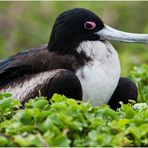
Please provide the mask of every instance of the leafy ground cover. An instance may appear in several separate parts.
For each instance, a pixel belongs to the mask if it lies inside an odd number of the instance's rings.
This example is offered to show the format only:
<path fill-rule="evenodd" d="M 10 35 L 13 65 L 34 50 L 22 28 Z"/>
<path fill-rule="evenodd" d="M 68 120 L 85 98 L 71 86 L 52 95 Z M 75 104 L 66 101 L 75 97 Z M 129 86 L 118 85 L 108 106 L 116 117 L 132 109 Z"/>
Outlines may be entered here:
<path fill-rule="evenodd" d="M 134 68 L 130 73 L 130 78 L 134 80 L 134 81 L 137 85 L 139 90 L 138 102 L 144 102 L 148 103 L 148 64 L 143 64 L 142 66 L 138 67 L 134 67 Z"/>
<path fill-rule="evenodd" d="M 84 103 L 55 94 L 50 101 L 43 97 L 39 97 L 29 100 L 29 102 L 22 106 L 19 101 L 13 99 L 10 94 L 1 94 L 0 97 L 0 146 L 12 146 L 16 147 L 21 146 L 43 146 L 41 147 L 50 146 L 93 146 L 148 146 L 148 107 L 147 103 L 136 103 L 132 102 L 128 104 L 122 104 L 120 108 L 116 111 L 112 110 L 109 106 L 105 105 L 93 107 L 88 103 Z M 148 65 L 141 66 L 143 67 L 136 68 L 132 71 L 130 75 L 136 82 L 139 87 L 140 94 L 140 101 L 144 101 L 141 98 L 144 98 L 145 102 L 148 98 L 147 87 L 146 87 L 148 79 L 147 78 L 147 72 Z"/>

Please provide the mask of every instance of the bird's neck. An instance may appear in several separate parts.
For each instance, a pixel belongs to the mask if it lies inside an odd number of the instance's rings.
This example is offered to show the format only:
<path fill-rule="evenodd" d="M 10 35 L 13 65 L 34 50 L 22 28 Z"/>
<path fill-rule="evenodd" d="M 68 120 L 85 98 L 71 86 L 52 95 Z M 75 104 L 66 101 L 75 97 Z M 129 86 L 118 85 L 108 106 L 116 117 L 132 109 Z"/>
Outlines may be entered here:
<path fill-rule="evenodd" d="M 52 51 L 58 54 L 64 55 L 65 54 L 76 54 L 75 50 L 78 46 L 79 45 L 73 42 L 67 41 L 60 41 L 62 40 L 58 41 L 51 41 L 53 40 L 49 41 L 48 46 L 47 46 L 49 51 Z"/>
<path fill-rule="evenodd" d="M 51 33 L 50 40 L 49 38 L 48 46 L 47 46 L 49 51 L 52 51 L 62 55 L 67 54 L 76 54 L 75 51 L 75 49 L 79 46 L 79 42 L 71 36 L 70 37 L 64 34 L 63 33 L 61 30 L 56 30 L 58 29 L 54 28 Z"/>
<path fill-rule="evenodd" d="M 50 39 L 47 47 L 49 51 L 54 52 L 57 54 L 64 55 L 69 55 L 67 54 L 74 56 L 79 62 L 81 66 L 82 64 L 82 66 L 91 60 L 89 56 L 87 54 L 86 56 L 85 49 L 80 52 L 77 50 L 79 47 L 81 43 L 82 42 L 80 42 L 73 40 L 65 39 L 62 37 L 61 39 L 60 37 L 57 39 L 53 38 L 55 37 L 53 36 L 52 35 Z"/>

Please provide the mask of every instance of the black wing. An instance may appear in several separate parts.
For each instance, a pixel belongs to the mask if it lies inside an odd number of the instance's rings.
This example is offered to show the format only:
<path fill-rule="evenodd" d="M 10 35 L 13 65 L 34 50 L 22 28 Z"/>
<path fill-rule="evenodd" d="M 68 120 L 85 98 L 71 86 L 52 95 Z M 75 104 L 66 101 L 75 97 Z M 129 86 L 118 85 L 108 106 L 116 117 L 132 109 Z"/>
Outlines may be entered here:
<path fill-rule="evenodd" d="M 19 77 L 29 73 L 31 73 L 33 72 L 32 69 L 36 69 L 32 67 L 37 66 L 36 63 L 40 58 L 39 59 L 40 53 L 41 55 L 43 50 L 43 53 L 46 48 L 42 47 L 37 49 L 33 49 L 20 53 L 19 53 L 5 60 L 1 61 L 0 62 L 0 86 L 5 82 L 11 81 L 13 79 L 17 77 Z"/>
<path fill-rule="evenodd" d="M 3 87 L 3 85 L 8 83 L 13 79 L 21 77 L 25 75 L 38 73 L 39 72 L 47 71 L 54 69 L 67 69 L 73 71 L 75 71 L 76 68 L 80 66 L 80 64 L 74 56 L 68 54 L 62 55 L 57 54 L 54 52 L 49 52 L 49 51 L 46 46 L 42 46 L 36 49 L 32 49 L 21 53 L 16 54 L 16 55 L 9 58 L 5 60 L 0 62 L 0 87 Z"/>
<path fill-rule="evenodd" d="M 4 69 L 7 65 L 8 65 L 13 61 L 10 59 L 5 59 L 7 60 L 0 61 L 0 71 Z"/>

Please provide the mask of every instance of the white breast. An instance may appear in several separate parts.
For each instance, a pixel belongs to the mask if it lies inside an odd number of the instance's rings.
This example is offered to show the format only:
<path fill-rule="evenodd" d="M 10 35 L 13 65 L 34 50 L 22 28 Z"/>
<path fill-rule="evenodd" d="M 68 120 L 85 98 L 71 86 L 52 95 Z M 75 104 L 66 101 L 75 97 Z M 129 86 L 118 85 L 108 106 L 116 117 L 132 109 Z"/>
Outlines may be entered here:
<path fill-rule="evenodd" d="M 83 67 L 77 70 L 76 74 L 80 80 L 82 86 L 83 92 L 83 101 L 85 102 L 90 101 L 90 102 L 93 106 L 103 104 L 108 102 L 112 95 L 118 83 L 120 76 L 120 65 L 117 52 L 115 50 L 109 42 L 105 41 L 86 41 L 81 43 L 77 50 L 80 52 L 83 50 L 85 51 L 87 56 L 90 56 L 93 60 L 89 63 Z"/>

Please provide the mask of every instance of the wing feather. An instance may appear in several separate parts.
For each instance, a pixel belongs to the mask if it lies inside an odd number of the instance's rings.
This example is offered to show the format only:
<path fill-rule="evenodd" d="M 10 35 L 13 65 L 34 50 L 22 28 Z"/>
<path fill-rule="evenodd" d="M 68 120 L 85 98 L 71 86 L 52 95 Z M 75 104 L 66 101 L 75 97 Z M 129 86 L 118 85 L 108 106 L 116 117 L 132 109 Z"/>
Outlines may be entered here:
<path fill-rule="evenodd" d="M 18 77 L 25 75 L 32 72 L 33 66 L 38 66 L 35 63 L 40 60 L 38 57 L 39 56 L 41 51 L 45 49 L 46 48 L 40 47 L 42 48 L 28 50 L 24 52 L 19 53 L 5 60 L 0 61 L 0 87 L 2 83 L 3 85 L 3 82 L 7 82 L 8 80 L 10 81 L 15 78 Z"/>

